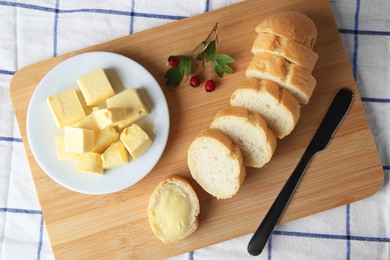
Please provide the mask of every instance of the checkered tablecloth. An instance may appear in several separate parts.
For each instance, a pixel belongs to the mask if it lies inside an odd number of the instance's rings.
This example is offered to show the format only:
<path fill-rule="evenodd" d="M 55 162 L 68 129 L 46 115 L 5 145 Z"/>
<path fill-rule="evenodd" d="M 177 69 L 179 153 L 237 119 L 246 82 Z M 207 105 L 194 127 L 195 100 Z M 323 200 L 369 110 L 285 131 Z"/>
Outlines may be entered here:
<path fill-rule="evenodd" d="M 10 80 L 17 70 L 27 65 L 69 52 L 99 43 L 232 4 L 237 0 L 208 0 L 202 1 L 180 0 L 154 1 L 130 0 L 21 0 L 17 1 L 0 1 L 0 259 L 54 259 L 20 134 L 11 103 L 9 93 Z M 265 250 L 259 258 L 264 259 L 390 259 L 390 185 L 389 181 L 390 159 L 390 0 L 337 0 L 331 2 L 340 32 L 369 120 L 382 161 L 385 177 L 385 183 L 381 190 L 373 197 L 283 225 L 279 225 L 273 233 Z M 245 250 L 251 235 L 241 237 L 176 257 L 180 259 L 242 259 L 251 258 Z"/>

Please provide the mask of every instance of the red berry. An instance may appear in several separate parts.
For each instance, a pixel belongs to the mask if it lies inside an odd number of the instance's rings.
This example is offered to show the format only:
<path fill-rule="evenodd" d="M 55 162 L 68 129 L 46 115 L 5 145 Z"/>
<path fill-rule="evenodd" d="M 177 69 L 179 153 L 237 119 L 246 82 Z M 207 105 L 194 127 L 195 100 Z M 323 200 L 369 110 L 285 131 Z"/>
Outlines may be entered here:
<path fill-rule="evenodd" d="M 192 76 L 190 80 L 190 86 L 194 88 L 199 86 L 200 84 L 200 80 L 198 76 Z"/>
<path fill-rule="evenodd" d="M 205 85 L 205 89 L 207 92 L 211 92 L 215 90 L 216 86 L 216 84 L 214 80 L 210 80 L 206 81 Z"/>
<path fill-rule="evenodd" d="M 180 61 L 178 57 L 174 55 L 170 55 L 172 56 L 169 56 L 168 61 L 169 65 L 173 67 L 174 67 L 178 66 Z"/>

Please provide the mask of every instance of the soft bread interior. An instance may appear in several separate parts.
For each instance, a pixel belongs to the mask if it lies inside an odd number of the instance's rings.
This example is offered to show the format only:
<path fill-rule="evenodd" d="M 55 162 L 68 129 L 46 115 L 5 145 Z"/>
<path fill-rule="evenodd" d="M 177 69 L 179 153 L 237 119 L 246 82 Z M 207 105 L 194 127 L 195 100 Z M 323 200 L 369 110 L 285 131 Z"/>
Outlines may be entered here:
<path fill-rule="evenodd" d="M 245 175 L 245 168 L 242 169 L 242 159 L 240 160 L 241 155 L 239 149 L 233 144 L 231 142 L 229 147 L 214 138 L 206 136 L 200 136 L 195 139 L 189 148 L 188 161 L 189 166 L 192 176 L 203 189 L 210 194 L 220 199 L 230 198 L 238 191 Z"/>
<path fill-rule="evenodd" d="M 212 128 L 216 128 L 228 135 L 232 140 L 235 143 L 239 146 L 242 153 L 245 165 L 258 168 L 263 166 L 271 159 L 273 152 L 272 146 L 268 143 L 267 128 L 264 129 L 255 118 L 251 121 L 241 117 L 224 115 L 224 116 L 216 117 L 211 125 Z"/>
<path fill-rule="evenodd" d="M 251 112 L 257 112 L 264 118 L 267 123 L 267 126 L 275 133 L 278 138 L 282 138 L 291 133 L 295 126 L 300 116 L 300 107 L 298 102 L 293 95 L 273 82 L 268 80 L 262 80 L 260 81 L 254 78 L 250 78 L 245 80 L 235 92 L 231 95 L 230 104 L 233 106 L 244 108 Z"/>

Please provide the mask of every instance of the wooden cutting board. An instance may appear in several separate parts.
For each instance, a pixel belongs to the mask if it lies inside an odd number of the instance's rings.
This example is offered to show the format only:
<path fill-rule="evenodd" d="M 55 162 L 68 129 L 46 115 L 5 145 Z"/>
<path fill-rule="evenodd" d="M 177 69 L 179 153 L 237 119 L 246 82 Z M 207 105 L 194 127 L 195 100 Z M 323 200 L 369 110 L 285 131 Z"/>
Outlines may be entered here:
<path fill-rule="evenodd" d="M 383 170 L 363 107 L 340 39 L 331 8 L 327 0 L 316 1 L 296 0 L 291 1 L 274 0 L 270 1 L 248 1 L 145 31 L 64 55 L 23 68 L 16 73 L 11 82 L 11 95 L 53 250 L 57 259 L 106 258 L 112 259 L 157 258 L 168 257 L 254 232 L 287 179 L 294 169 L 317 128 L 338 89 L 346 87 L 355 92 L 355 100 L 351 110 L 328 147 L 314 158 L 281 221 L 286 222 L 371 196 L 380 188 L 383 180 Z M 149 175 L 137 184 L 123 191 L 107 195 L 85 195 L 70 191 L 54 182 L 40 169 L 31 152 L 26 133 L 26 114 L 30 98 L 35 88 L 44 75 L 55 65 L 71 56 L 90 51 L 110 51 L 130 57 L 148 69 L 156 78 L 162 87 L 169 105 L 171 119 L 169 140 L 162 158 Z M 186 153 L 190 143 L 200 130 L 208 127 L 216 113 L 228 105 L 230 95 L 244 78 L 244 72 L 252 56 L 250 49 L 256 35 L 253 29 L 260 21 L 270 15 L 285 10 L 301 11 L 313 19 L 318 29 L 318 39 L 314 49 L 320 57 L 313 73 L 318 83 L 310 103 L 302 108 L 300 120 L 293 133 L 279 142 L 272 161 L 261 169 L 248 169 L 245 182 L 238 194 L 229 200 L 218 200 L 205 193 L 191 178 L 187 165 Z M 171 175 L 183 176 L 192 183 L 200 199 L 201 208 L 199 229 L 185 240 L 175 244 L 166 245 L 155 238 L 148 224 L 147 209 L 149 197 L 158 183 Z M 218 21 L 220 42 L 217 52 L 229 54 L 237 60 L 233 64 L 235 73 L 217 81 L 218 89 L 212 93 L 206 93 L 203 88 L 192 89 L 187 83 L 175 90 L 164 87 L 163 76 L 168 55 L 189 53 L 198 42 L 202 41 L 216 21 Z M 246 248 L 242 248 L 242 253 L 246 255 Z"/>

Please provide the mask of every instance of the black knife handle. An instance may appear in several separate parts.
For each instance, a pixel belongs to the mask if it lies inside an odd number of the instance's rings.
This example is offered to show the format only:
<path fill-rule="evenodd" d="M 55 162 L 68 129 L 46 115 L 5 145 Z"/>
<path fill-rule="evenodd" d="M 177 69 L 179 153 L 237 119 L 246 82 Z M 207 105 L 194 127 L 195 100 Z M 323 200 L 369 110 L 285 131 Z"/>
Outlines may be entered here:
<path fill-rule="evenodd" d="M 278 223 L 293 194 L 301 179 L 306 169 L 314 154 L 311 154 L 307 151 L 306 151 L 297 166 L 284 186 L 279 194 L 268 212 L 258 228 L 252 237 L 248 245 L 247 249 L 250 254 L 255 256 L 259 255 L 262 251 L 268 240 L 274 228 Z"/>
<path fill-rule="evenodd" d="M 280 219 L 303 175 L 308 165 L 315 154 L 325 148 L 331 139 L 333 135 L 349 110 L 353 100 L 353 92 L 344 88 L 339 90 L 332 102 L 326 114 L 309 145 L 297 166 L 282 189 L 265 217 L 249 242 L 247 250 L 252 255 L 259 255 L 262 251 L 270 236 L 274 228 L 278 223 Z"/>

